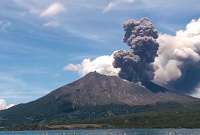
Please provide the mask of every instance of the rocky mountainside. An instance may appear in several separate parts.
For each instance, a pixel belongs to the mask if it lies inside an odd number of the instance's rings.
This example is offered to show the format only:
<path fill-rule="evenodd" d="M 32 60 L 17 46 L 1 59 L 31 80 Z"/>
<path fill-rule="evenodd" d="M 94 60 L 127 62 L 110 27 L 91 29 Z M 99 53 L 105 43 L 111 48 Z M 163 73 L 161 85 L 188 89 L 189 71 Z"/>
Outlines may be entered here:
<path fill-rule="evenodd" d="M 91 72 L 84 77 L 72 83 L 59 88 L 38 101 L 42 102 L 42 101 L 50 99 L 56 101 L 54 102 L 72 103 L 73 106 L 93 106 L 98 105 L 115 104 L 119 104 L 123 105 L 123 104 L 131 106 L 140 105 L 154 104 L 160 102 L 166 103 L 167 102 L 186 103 L 195 101 L 197 99 L 184 95 L 177 94 L 151 82 L 144 83 L 144 87 L 142 84 L 136 84 L 132 82 L 127 81 L 115 76 L 110 76 L 102 75 L 96 72 Z"/>
<path fill-rule="evenodd" d="M 53 91 L 47 95 L 35 101 L 28 103 L 24 104 L 20 104 L 9 109 L 0 112 L 0 126 L 9 125 L 9 124 L 32 123 L 44 122 L 50 120 L 56 121 L 60 119 L 71 120 L 76 120 L 92 118 L 96 119 L 99 117 L 105 117 L 111 115 L 126 114 L 130 112 L 137 112 L 139 107 L 143 107 L 138 110 L 140 111 L 149 110 L 150 106 L 155 106 L 161 104 L 162 108 L 167 108 L 166 104 L 179 104 L 183 105 L 188 104 L 192 104 L 200 101 L 198 99 L 188 96 L 179 94 L 169 90 L 151 82 L 146 82 L 142 84 L 138 84 L 121 79 L 119 77 L 102 75 L 96 72 L 91 72 L 82 78 L 74 82 L 59 88 Z"/>

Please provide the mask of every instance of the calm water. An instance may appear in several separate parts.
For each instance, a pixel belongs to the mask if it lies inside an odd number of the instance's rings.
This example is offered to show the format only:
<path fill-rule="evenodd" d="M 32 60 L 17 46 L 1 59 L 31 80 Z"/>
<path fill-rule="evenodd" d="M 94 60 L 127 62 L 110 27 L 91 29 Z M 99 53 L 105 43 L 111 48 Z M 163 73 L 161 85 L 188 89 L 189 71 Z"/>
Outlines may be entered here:
<path fill-rule="evenodd" d="M 200 129 L 102 129 L 100 130 L 70 130 L 52 131 L 28 131 L 10 132 L 0 132 L 0 135 L 200 135 Z"/>

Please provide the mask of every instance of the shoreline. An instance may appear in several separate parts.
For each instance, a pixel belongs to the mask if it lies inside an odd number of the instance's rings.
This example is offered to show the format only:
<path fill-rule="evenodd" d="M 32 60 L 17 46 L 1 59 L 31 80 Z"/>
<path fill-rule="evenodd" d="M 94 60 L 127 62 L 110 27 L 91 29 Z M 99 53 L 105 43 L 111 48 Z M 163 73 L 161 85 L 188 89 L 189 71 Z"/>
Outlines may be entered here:
<path fill-rule="evenodd" d="M 21 127 L 9 128 L 5 128 L 1 127 L 0 130 L 0 132 L 5 132 L 10 131 L 15 132 L 32 131 L 52 131 L 69 130 L 104 130 L 125 129 L 153 129 L 151 130 L 158 129 L 200 129 L 199 127 L 193 127 L 195 128 L 187 127 L 115 127 L 111 125 L 101 124 L 68 124 L 64 125 L 65 124 L 61 125 L 48 125 L 41 127 L 34 127 L 36 128 L 30 127 L 25 128 Z"/>

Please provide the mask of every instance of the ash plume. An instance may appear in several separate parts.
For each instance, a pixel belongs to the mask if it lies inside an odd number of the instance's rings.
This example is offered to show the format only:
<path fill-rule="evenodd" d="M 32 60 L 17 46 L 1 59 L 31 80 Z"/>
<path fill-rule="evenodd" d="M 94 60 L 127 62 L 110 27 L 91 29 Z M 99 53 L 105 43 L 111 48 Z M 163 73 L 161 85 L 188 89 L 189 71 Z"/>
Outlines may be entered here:
<path fill-rule="evenodd" d="M 159 47 L 158 56 L 155 60 L 154 65 L 155 72 L 154 81 L 162 85 L 166 85 L 171 87 L 179 92 L 195 95 L 192 93 L 197 93 L 196 95 L 199 97 L 200 89 L 200 34 L 200 19 L 194 19 L 188 23 L 185 28 L 177 31 L 175 35 L 165 34 L 160 34 L 159 39 L 158 37 Z"/>
<path fill-rule="evenodd" d="M 123 26 L 125 33 L 123 41 L 131 48 L 127 51 L 121 50 L 114 53 L 114 59 L 113 66 L 116 68 L 120 68 L 119 76 L 124 79 L 135 82 L 149 81 L 153 79 L 154 77 L 154 72 L 152 64 L 154 60 L 157 55 L 157 53 L 159 45 L 156 40 L 158 37 L 158 33 L 154 27 L 149 19 L 145 18 L 142 19 L 137 21 L 138 20 L 132 20 L 132 19 L 125 22 Z"/>
<path fill-rule="evenodd" d="M 84 59 L 81 64 L 70 64 L 65 67 L 65 70 L 70 71 L 74 71 L 84 75 L 90 72 L 95 71 L 102 74 L 109 75 L 117 75 L 124 79 L 135 82 L 140 82 L 153 80 L 153 82 L 172 89 L 185 94 L 189 94 L 195 97 L 200 97 L 200 19 L 194 19 L 187 24 L 185 28 L 177 31 L 175 35 L 167 34 L 159 34 L 158 38 L 158 33 L 153 26 L 150 20 L 144 18 L 140 20 L 129 20 L 124 23 L 123 27 L 125 32 L 123 41 L 130 47 L 129 50 L 122 50 L 113 52 L 112 55 L 101 56 L 94 59 Z"/>

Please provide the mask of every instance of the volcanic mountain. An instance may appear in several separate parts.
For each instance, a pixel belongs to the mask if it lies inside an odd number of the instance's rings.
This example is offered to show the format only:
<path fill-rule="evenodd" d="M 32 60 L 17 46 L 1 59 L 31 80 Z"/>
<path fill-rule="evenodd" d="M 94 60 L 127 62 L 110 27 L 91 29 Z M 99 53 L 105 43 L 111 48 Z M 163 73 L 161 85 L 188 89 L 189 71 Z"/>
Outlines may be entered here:
<path fill-rule="evenodd" d="M 166 105 L 173 104 L 177 104 L 181 105 L 192 104 L 200 101 L 198 99 L 188 96 L 179 94 L 169 90 L 156 84 L 152 82 L 147 82 L 142 84 L 130 82 L 122 79 L 116 76 L 110 76 L 102 75 L 96 72 L 91 72 L 82 78 L 76 81 L 64 86 L 57 89 L 53 91 L 47 95 L 35 101 L 29 103 L 17 105 L 9 109 L 0 112 L 0 126 L 10 125 L 12 122 L 12 125 L 22 124 L 39 123 L 49 121 L 57 121 L 63 119 L 72 121 L 86 119 L 90 118 L 91 119 L 104 118 L 111 115 L 115 115 L 126 114 L 132 112 L 140 112 L 148 110 L 155 106 L 162 106 L 164 109 Z"/>
<path fill-rule="evenodd" d="M 110 104 L 127 105 L 131 106 L 140 105 L 146 105 L 151 104 L 172 102 L 181 103 L 195 102 L 197 99 L 184 95 L 177 94 L 151 82 L 144 83 L 144 87 L 142 84 L 138 84 L 121 79 L 119 77 L 102 75 L 96 72 L 91 72 L 84 77 L 72 83 L 59 88 L 51 93 L 35 102 L 52 102 L 56 102 L 64 104 L 68 103 L 75 107 L 79 106 L 89 106 L 106 105 Z"/>

